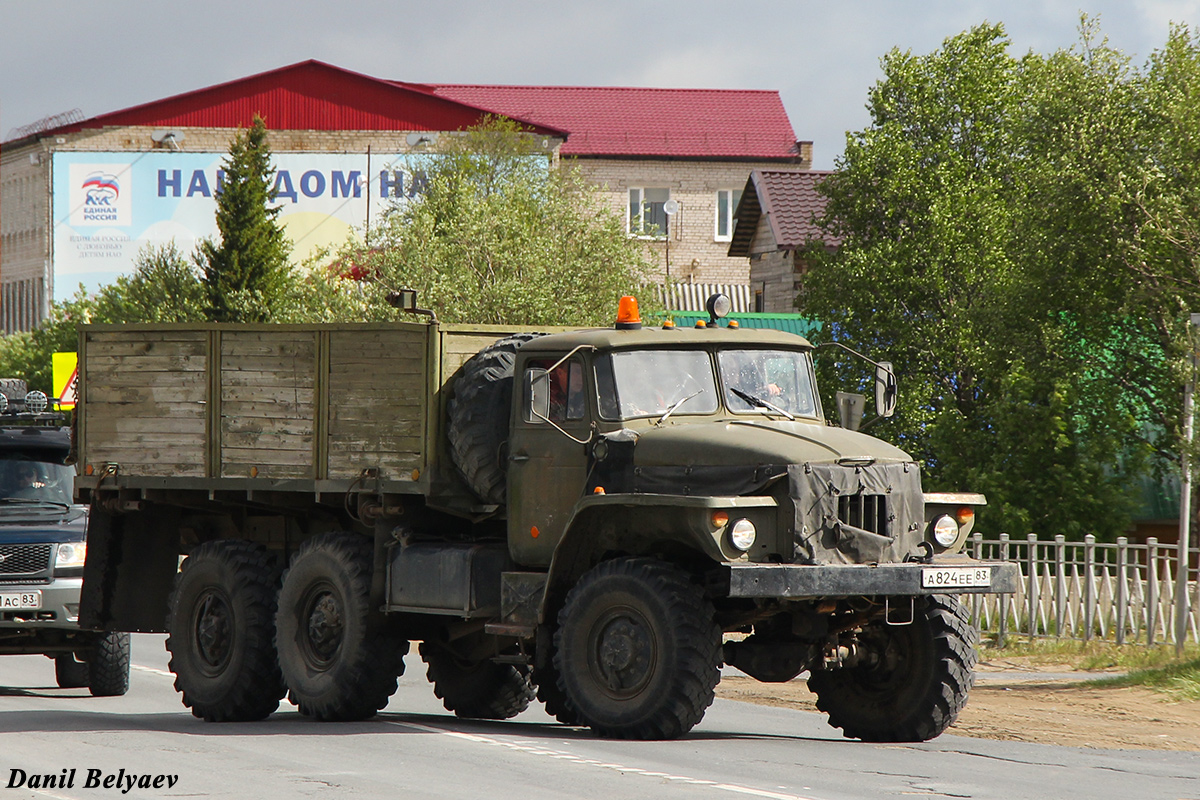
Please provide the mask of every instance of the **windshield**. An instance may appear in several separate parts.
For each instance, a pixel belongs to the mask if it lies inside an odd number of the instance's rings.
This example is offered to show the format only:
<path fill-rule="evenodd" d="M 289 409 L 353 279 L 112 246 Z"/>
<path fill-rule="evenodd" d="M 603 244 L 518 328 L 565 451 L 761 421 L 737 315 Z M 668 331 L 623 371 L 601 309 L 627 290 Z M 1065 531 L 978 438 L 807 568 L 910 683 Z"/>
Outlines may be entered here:
<path fill-rule="evenodd" d="M 32 460 L 12 455 L 0 456 L 0 502 L 18 504 L 32 504 L 45 503 L 70 505 L 75 468 L 56 463 Z"/>
<path fill-rule="evenodd" d="M 798 351 L 754 349 L 756 350 L 723 350 L 718 352 L 718 364 L 725 393 L 725 403 L 729 410 L 738 413 L 782 413 L 786 415 L 814 417 L 817 409 L 813 388 L 811 360 L 807 352 Z"/>
<path fill-rule="evenodd" d="M 601 415 L 608 419 L 624 419 L 649 416 L 660 417 L 669 411 L 677 415 L 714 413 L 718 407 L 718 397 L 709 354 L 699 350 L 639 350 L 614 352 L 597 360 L 597 375 Z"/>

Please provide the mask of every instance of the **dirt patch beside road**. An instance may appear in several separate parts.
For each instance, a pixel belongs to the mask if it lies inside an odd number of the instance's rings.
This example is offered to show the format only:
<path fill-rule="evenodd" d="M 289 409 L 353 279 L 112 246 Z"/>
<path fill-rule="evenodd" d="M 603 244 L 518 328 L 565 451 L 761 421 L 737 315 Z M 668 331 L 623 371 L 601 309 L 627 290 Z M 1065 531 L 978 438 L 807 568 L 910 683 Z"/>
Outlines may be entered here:
<path fill-rule="evenodd" d="M 1200 702 L 1174 702 L 1162 694 L 1140 687 L 1099 687 L 1081 682 L 1103 676 L 1084 672 L 1081 677 L 1059 677 L 1059 673 L 1069 673 L 1070 667 L 1038 666 L 1035 672 L 1019 664 L 981 665 L 979 679 L 962 714 L 948 733 L 984 738 L 1098 748 L 1147 749 L 1200 752 Z M 816 711 L 813 696 L 802 679 L 779 685 L 760 683 L 744 676 L 725 676 L 717 688 L 718 697 Z"/>

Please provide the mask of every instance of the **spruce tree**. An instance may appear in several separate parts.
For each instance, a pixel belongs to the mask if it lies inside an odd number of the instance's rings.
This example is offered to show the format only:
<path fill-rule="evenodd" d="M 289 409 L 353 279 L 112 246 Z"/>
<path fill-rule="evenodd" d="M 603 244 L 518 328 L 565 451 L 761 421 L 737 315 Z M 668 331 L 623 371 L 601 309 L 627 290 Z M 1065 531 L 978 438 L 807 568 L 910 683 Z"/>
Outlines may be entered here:
<path fill-rule="evenodd" d="M 224 164 L 224 179 L 218 196 L 216 220 L 221 239 L 220 245 L 208 238 L 198 245 L 196 259 L 204 274 L 203 279 L 209 305 L 207 312 L 209 319 L 220 322 L 261 322 L 270 320 L 275 302 L 287 289 L 290 245 L 276 219 L 280 209 L 271 205 L 275 198 L 273 169 L 264 120 L 256 114 L 251 128 L 235 136 Z"/>

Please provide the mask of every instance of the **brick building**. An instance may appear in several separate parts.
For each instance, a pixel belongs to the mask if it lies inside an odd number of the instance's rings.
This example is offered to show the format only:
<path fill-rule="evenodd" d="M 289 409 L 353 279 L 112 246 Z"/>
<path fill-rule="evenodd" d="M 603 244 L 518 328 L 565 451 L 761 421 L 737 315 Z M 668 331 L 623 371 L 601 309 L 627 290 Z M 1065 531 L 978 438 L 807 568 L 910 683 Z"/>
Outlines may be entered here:
<path fill-rule="evenodd" d="M 277 166 L 287 179 L 283 194 L 285 229 L 302 254 L 321 244 L 334 244 L 375 216 L 386 202 L 414 192 L 410 159 L 436 152 L 438 135 L 476 125 L 491 113 L 523 122 L 550 158 L 573 159 L 624 217 L 630 234 L 644 239 L 660 260 L 662 277 L 700 283 L 747 283 L 746 261 L 726 254 L 734 229 L 734 212 L 750 169 L 786 166 L 805 169 L 811 164 L 811 143 L 797 142 L 776 91 L 435 85 L 384 80 L 309 61 L 87 119 L 33 126 L 0 146 L 0 331 L 30 330 L 48 314 L 50 299 L 70 296 L 78 283 L 103 284 L 131 268 L 138 246 L 175 239 L 187 253 L 195 240 L 209 232 L 220 163 L 236 130 L 260 113 L 267 122 Z"/>

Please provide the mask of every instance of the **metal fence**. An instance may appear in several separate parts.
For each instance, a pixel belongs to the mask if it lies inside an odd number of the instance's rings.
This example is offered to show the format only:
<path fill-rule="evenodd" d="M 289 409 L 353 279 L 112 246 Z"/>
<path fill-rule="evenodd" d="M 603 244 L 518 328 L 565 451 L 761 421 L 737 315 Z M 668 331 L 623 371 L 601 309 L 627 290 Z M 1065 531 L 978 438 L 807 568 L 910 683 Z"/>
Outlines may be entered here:
<path fill-rule="evenodd" d="M 1061 534 L 1051 541 L 1039 540 L 1034 533 L 1022 541 L 1001 533 L 997 539 L 986 539 L 976 531 L 969 546 L 975 558 L 1020 562 L 1023 578 L 1017 593 L 971 596 L 966 600 L 976 623 L 984 632 L 995 633 L 1002 643 L 1009 634 L 1040 638 L 1103 639 L 1120 644 L 1138 642 L 1149 645 L 1176 642 L 1176 598 L 1179 561 L 1176 545 L 1159 545 L 1155 538 L 1148 538 L 1145 544 L 1132 544 L 1122 536 L 1115 544 L 1099 543 L 1089 534 L 1083 542 L 1067 542 Z M 1191 549 L 1187 566 L 1189 609 L 1183 641 L 1200 642 L 1200 574 L 1197 569 L 1200 547 Z"/>

